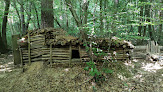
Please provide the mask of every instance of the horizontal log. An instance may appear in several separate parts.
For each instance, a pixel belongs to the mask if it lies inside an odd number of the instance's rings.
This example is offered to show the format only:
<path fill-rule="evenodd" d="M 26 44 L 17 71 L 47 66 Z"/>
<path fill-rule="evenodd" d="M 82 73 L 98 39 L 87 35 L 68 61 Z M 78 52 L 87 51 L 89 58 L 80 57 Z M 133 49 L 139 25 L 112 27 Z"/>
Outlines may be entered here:
<path fill-rule="evenodd" d="M 71 59 L 71 63 L 74 62 L 80 62 L 81 61 L 80 57 L 79 59 L 74 58 L 76 59 Z"/>
<path fill-rule="evenodd" d="M 54 56 L 59 55 L 64 55 L 62 56 L 66 55 L 69 56 L 70 55 L 69 51 L 68 53 L 64 52 L 52 52 L 53 57 Z M 49 51 L 48 53 L 42 52 L 46 55 L 49 55 L 50 57 L 50 55 Z"/>
<path fill-rule="evenodd" d="M 30 54 L 32 57 L 41 56 L 43 55 L 41 54 L 37 54 L 32 53 Z M 24 54 L 23 57 L 28 57 L 28 54 Z"/>
<path fill-rule="evenodd" d="M 57 55 L 52 54 L 52 57 L 69 57 L 71 55 L 59 55 L 55 54 Z M 49 55 L 43 55 L 43 57 L 50 57 L 50 53 Z"/>
<path fill-rule="evenodd" d="M 41 59 L 31 59 L 31 62 L 40 61 L 44 61 Z M 23 63 L 28 63 L 30 61 L 28 60 L 23 60 Z"/>
<path fill-rule="evenodd" d="M 31 36 L 30 35 L 31 40 L 33 38 L 44 37 L 46 36 L 40 34 L 39 35 Z"/>
<path fill-rule="evenodd" d="M 37 46 L 31 46 L 31 50 L 36 49 L 40 49 L 40 51 L 43 46 L 39 46 L 41 45 Z"/>
<path fill-rule="evenodd" d="M 69 48 L 57 48 L 53 47 L 52 50 L 69 50 Z M 42 50 L 50 50 L 50 48 L 42 48 Z"/>
<path fill-rule="evenodd" d="M 41 47 L 41 48 L 45 46 L 43 44 L 39 45 L 41 44 L 31 44 L 31 47 Z"/>
<path fill-rule="evenodd" d="M 42 60 L 41 56 L 40 58 L 31 58 L 31 60 Z M 21 58 L 24 60 L 28 60 L 28 58 Z"/>
<path fill-rule="evenodd" d="M 88 57 L 87 53 L 86 55 L 80 55 L 80 57 L 86 57 L 84 56 Z"/>
<path fill-rule="evenodd" d="M 45 42 L 45 39 L 41 38 L 39 39 L 31 39 L 30 43 L 31 42 Z"/>
<path fill-rule="evenodd" d="M 39 51 L 33 50 L 31 50 L 31 55 L 40 54 L 38 55 L 49 54 L 49 51 L 48 53 L 44 52 L 43 52 L 40 50 L 41 51 L 37 50 Z M 24 53 L 21 54 L 23 55 L 28 55 L 28 52 L 24 52 Z"/>
<path fill-rule="evenodd" d="M 40 55 L 49 55 L 50 57 L 50 52 L 37 51 L 35 51 L 31 50 L 31 55 L 39 54 Z M 53 55 L 69 55 L 69 52 L 53 52 Z M 28 53 L 24 53 L 21 55 L 28 55 Z"/>
<path fill-rule="evenodd" d="M 31 59 L 39 58 L 43 58 L 42 57 L 38 56 L 31 56 Z M 24 57 L 21 59 L 25 60 L 29 58 L 28 57 Z"/>
<path fill-rule="evenodd" d="M 41 44 L 45 44 L 45 41 L 31 41 L 31 43 L 30 41 L 31 45 Z"/>
<path fill-rule="evenodd" d="M 50 52 L 37 51 L 35 51 L 31 50 L 31 55 L 39 54 L 40 55 L 49 55 L 50 57 Z M 71 53 L 67 52 L 53 52 L 53 55 L 69 55 Z M 28 55 L 27 51 L 26 53 L 22 53 L 22 55 Z"/>
<path fill-rule="evenodd" d="M 52 50 L 52 53 L 69 53 L 69 50 Z M 50 50 L 45 50 L 42 52 L 49 52 L 50 54 Z"/>
<path fill-rule="evenodd" d="M 68 64 L 69 60 L 52 60 L 53 63 L 60 63 L 58 62 L 62 63 L 66 63 L 67 62 Z"/>
<path fill-rule="evenodd" d="M 52 57 L 52 60 L 69 60 L 69 58 L 62 58 L 56 57 Z M 50 60 L 50 58 L 46 57 L 42 57 L 42 60 Z"/>

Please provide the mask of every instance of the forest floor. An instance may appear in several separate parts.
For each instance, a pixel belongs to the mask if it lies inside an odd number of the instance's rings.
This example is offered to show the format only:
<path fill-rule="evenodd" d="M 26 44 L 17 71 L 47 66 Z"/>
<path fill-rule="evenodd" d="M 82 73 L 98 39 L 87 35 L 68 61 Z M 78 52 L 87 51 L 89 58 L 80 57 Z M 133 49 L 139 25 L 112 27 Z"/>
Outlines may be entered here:
<path fill-rule="evenodd" d="M 119 61 L 117 62 L 116 63 L 114 68 L 111 68 L 115 71 L 111 74 L 107 75 L 104 76 L 106 77 L 105 81 L 101 82 L 98 84 L 93 81 L 91 76 L 88 75 L 88 72 L 84 71 L 85 64 L 74 64 L 70 67 L 66 65 L 56 65 L 52 68 L 50 68 L 46 66 L 41 62 L 35 62 L 23 69 L 14 67 L 13 62 L 13 56 L 11 55 L 2 55 L 1 53 L 0 58 L 0 92 L 163 92 L 163 61 L 161 62 L 151 62 L 144 60 L 139 59 L 135 59 L 130 62 L 127 63 Z"/>

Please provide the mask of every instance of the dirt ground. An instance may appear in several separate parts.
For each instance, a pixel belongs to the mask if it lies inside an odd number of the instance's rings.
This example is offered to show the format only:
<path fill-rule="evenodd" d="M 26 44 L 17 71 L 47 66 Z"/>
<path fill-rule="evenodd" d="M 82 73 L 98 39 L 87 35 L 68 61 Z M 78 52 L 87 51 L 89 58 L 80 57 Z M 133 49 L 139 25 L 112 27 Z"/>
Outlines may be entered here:
<path fill-rule="evenodd" d="M 85 65 L 83 64 L 72 64 L 70 67 L 66 65 L 54 65 L 53 68 L 48 67 L 42 62 L 35 62 L 30 65 L 32 66 L 27 66 L 24 68 L 16 68 L 13 64 L 13 56 L 9 54 L 10 55 L 0 55 L 0 92 L 163 92 L 163 62 L 151 62 L 143 60 L 137 60 L 135 59 L 130 62 L 127 63 L 119 61 L 114 63 L 115 64 L 110 65 L 114 71 L 113 73 L 108 75 L 104 75 L 106 79 L 104 81 L 97 84 L 92 80 L 92 76 L 89 76 L 87 72 L 83 69 Z"/>

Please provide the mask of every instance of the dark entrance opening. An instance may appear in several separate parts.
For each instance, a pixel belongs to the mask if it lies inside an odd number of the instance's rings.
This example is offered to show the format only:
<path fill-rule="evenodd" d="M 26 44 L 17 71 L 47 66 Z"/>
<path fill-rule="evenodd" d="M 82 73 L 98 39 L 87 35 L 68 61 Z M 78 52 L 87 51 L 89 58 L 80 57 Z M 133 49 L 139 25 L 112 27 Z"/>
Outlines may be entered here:
<path fill-rule="evenodd" d="M 77 50 L 72 50 L 72 59 L 76 58 L 80 58 L 79 51 Z"/>

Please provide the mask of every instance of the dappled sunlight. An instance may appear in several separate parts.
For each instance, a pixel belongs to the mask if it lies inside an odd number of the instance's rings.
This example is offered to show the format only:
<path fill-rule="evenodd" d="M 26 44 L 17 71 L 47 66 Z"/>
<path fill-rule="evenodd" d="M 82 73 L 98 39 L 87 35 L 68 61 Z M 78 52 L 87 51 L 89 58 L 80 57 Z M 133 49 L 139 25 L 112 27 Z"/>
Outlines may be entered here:
<path fill-rule="evenodd" d="M 136 59 L 131 60 L 134 62 L 138 62 L 138 60 Z"/>
<path fill-rule="evenodd" d="M 156 72 L 156 70 L 163 69 L 163 65 L 162 67 L 159 62 L 154 62 L 156 63 L 151 63 L 143 64 L 143 67 L 142 68 L 146 71 L 152 72 Z"/>
<path fill-rule="evenodd" d="M 7 62 L 9 63 L 0 65 L 0 73 L 3 72 L 11 72 L 13 67 L 12 66 L 14 62 Z"/>
<path fill-rule="evenodd" d="M 65 72 L 68 72 L 69 70 L 69 68 L 64 69 Z"/>
<path fill-rule="evenodd" d="M 126 80 L 128 79 L 124 76 L 120 74 L 117 74 L 118 78 L 122 80 Z"/>
<path fill-rule="evenodd" d="M 12 71 L 11 68 L 3 68 L 5 69 L 0 69 L 0 72 L 11 72 Z"/>
<path fill-rule="evenodd" d="M 127 60 L 124 64 L 127 66 L 132 66 L 130 67 L 134 68 L 134 64 L 130 61 L 127 62 Z"/>

